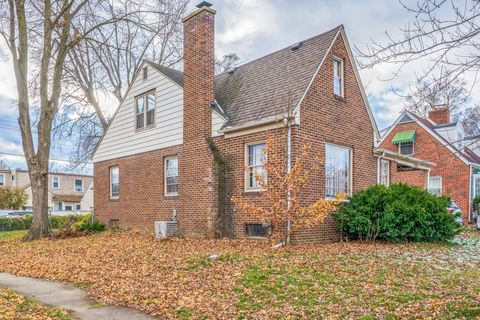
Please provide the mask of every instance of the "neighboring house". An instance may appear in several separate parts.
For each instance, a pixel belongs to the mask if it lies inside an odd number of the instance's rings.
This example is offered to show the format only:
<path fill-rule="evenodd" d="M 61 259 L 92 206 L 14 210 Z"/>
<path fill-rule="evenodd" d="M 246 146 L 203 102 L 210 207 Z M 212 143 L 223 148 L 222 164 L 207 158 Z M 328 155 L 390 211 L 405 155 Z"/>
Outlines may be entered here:
<path fill-rule="evenodd" d="M 230 236 L 235 238 L 265 236 L 265 229 L 259 220 L 248 217 L 233 206 L 230 196 L 243 197 L 249 201 L 259 203 L 261 191 L 256 181 L 255 172 L 262 174 L 263 148 L 268 137 L 273 137 L 275 152 L 291 148 L 293 157 L 298 155 L 304 143 L 311 144 L 309 164 L 317 157 L 321 158 L 320 168 L 312 177 L 299 198 L 302 204 L 310 204 L 322 198 L 331 198 L 341 191 L 350 194 L 376 183 L 376 162 L 373 154 L 374 142 L 379 136 L 344 30 L 341 26 L 215 76 L 214 71 L 214 10 L 204 1 L 199 8 L 184 19 L 184 73 L 146 61 L 142 63 L 123 101 L 116 112 L 94 154 L 95 216 L 104 223 L 153 231 L 155 221 L 177 220 L 181 234 L 190 237 Z M 313 228 L 295 231 L 293 242 L 334 240 L 339 238 L 338 229 L 330 216 L 323 224 Z M 227 160 L 228 166 L 224 166 L 218 155 Z M 219 152 L 210 151 L 213 145 Z M 290 129 L 285 132 L 287 122 Z"/>
<path fill-rule="evenodd" d="M 93 177 L 88 175 L 80 175 L 65 173 L 48 173 L 48 185 L 49 197 L 48 202 L 50 210 L 61 211 L 93 211 Z M 4 181 L 3 185 L 8 186 L 21 188 L 26 191 L 28 198 L 25 209 L 32 209 L 32 194 L 28 172 L 29 171 L 16 169 L 18 170 L 0 170 L 0 186 L 2 186 L 2 181 Z"/>
<path fill-rule="evenodd" d="M 409 111 L 404 111 L 393 124 L 384 134 L 375 152 L 378 158 L 378 182 L 387 185 L 391 182 L 404 182 L 425 188 L 434 194 L 441 194 L 450 196 L 462 210 L 465 223 L 472 222 L 472 200 L 475 196 L 480 195 L 480 153 L 476 147 L 476 141 L 469 137 L 465 138 L 461 124 L 451 121 L 449 109 L 442 107 L 430 112 L 427 119 Z"/>

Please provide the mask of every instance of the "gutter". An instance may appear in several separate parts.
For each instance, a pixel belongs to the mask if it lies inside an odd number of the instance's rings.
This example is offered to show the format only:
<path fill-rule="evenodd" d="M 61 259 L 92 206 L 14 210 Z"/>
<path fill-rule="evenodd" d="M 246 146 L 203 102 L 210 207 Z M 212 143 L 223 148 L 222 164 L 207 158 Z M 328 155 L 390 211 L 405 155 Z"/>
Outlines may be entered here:
<path fill-rule="evenodd" d="M 238 131 L 245 129 L 251 128 L 273 123 L 279 123 L 283 120 L 277 117 L 279 116 L 275 116 L 275 117 L 266 118 L 263 120 L 258 121 L 254 121 L 238 126 L 228 126 L 223 129 L 222 132 L 225 133 L 231 132 Z M 295 116 L 291 117 L 289 118 L 295 118 L 293 117 Z"/>

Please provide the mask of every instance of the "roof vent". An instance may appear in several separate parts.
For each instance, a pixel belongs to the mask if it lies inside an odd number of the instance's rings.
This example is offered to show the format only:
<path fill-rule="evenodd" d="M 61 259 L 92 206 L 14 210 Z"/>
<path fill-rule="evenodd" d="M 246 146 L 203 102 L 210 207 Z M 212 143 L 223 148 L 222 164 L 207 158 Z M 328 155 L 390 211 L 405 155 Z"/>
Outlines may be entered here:
<path fill-rule="evenodd" d="M 227 71 L 229 75 L 233 75 L 237 69 L 237 67 L 232 67 L 227 70 Z"/>
<path fill-rule="evenodd" d="M 207 7 L 211 7 L 212 5 L 212 4 L 206 1 L 202 1 L 202 2 L 195 6 L 198 8 Z"/>
<path fill-rule="evenodd" d="M 291 47 L 291 50 L 292 52 L 297 50 L 301 48 L 303 46 L 303 42 L 299 42 L 295 44 Z"/>

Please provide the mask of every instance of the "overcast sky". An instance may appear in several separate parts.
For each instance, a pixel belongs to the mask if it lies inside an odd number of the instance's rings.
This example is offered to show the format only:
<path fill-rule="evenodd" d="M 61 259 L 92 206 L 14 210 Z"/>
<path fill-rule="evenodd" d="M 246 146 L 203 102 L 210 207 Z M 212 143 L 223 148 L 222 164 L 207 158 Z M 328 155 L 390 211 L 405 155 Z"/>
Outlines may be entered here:
<path fill-rule="evenodd" d="M 302 40 L 321 33 L 343 24 L 352 47 L 364 48 L 373 39 L 380 41 L 385 40 L 385 30 L 394 36 L 400 34 L 399 28 L 413 19 L 396 0 L 345 0 L 339 1 L 325 0 L 321 1 L 305 0 L 211 0 L 217 12 L 216 19 L 216 55 L 221 56 L 227 53 L 235 52 L 240 56 L 242 63 L 262 56 Z M 409 82 L 413 80 L 416 71 L 421 73 L 422 63 L 410 64 L 398 78 L 390 80 L 394 67 L 390 65 L 381 65 L 371 70 L 361 70 L 360 74 L 378 125 L 380 129 L 386 127 L 396 118 L 403 107 L 403 99 L 393 92 L 392 88 L 400 92 L 405 90 Z M 7 125 L 15 126 L 16 118 L 16 110 L 9 100 L 16 99 L 13 74 L 9 61 L 0 59 L 0 152 L 22 153 L 19 131 Z M 472 98 L 476 102 L 480 102 L 480 90 L 474 90 Z M 66 157 L 57 150 L 53 153 L 58 157 Z M 190 8 L 191 10 L 197 2 L 192 2 Z M 21 161 L 15 161 L 15 164 L 21 165 Z M 415 0 L 410 3 L 415 4 Z"/>

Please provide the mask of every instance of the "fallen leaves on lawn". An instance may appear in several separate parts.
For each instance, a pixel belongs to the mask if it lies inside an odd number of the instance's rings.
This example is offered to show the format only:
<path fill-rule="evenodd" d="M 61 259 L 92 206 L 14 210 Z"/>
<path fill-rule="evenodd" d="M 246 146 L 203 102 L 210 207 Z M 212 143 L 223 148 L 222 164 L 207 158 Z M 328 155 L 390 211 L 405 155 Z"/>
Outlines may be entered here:
<path fill-rule="evenodd" d="M 29 243 L 12 240 L 0 242 L 0 271 L 72 283 L 86 288 L 91 296 L 100 302 L 126 305 L 166 319 L 274 319 L 358 319 L 414 318 L 435 319 L 447 318 L 472 319 L 479 316 L 480 272 L 478 268 L 480 243 L 467 234 L 455 245 L 424 244 L 342 243 L 296 246 L 273 250 L 265 243 L 240 240 L 171 239 L 158 241 L 149 236 L 134 232 L 106 233 L 79 238 L 52 241 L 46 240 Z M 210 255 L 217 255 L 216 259 L 210 259 Z"/>
<path fill-rule="evenodd" d="M 23 296 L 16 293 L 10 289 L 0 288 L 0 320 L 22 320 L 26 319 L 33 320 L 70 320 L 70 318 L 67 311 L 41 305 L 34 301 L 28 299 Z"/>

